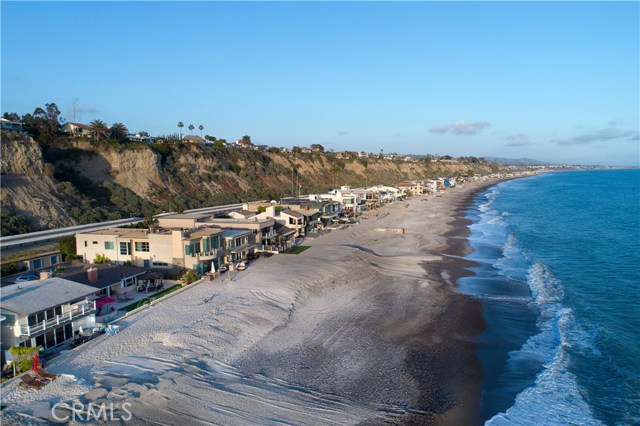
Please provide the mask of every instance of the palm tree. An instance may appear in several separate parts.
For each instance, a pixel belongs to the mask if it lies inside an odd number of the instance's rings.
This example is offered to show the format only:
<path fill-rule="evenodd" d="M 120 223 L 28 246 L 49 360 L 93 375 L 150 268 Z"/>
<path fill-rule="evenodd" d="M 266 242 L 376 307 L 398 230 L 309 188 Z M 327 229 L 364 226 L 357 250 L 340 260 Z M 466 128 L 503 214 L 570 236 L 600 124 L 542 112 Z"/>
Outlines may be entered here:
<path fill-rule="evenodd" d="M 192 132 L 195 128 L 193 124 L 190 124 L 188 128 L 189 128 L 190 132 L 190 136 L 192 133 Z"/>
<path fill-rule="evenodd" d="M 203 133 L 204 127 L 203 125 L 199 125 L 199 129 L 201 132 L 201 138 Z"/>
<path fill-rule="evenodd" d="M 117 122 L 112 125 L 110 131 L 110 137 L 120 142 L 122 142 L 127 139 L 127 136 L 129 132 L 127 128 L 123 123 Z"/>
<path fill-rule="evenodd" d="M 91 136 L 97 140 L 101 140 L 107 138 L 109 134 L 109 129 L 107 125 L 102 120 L 96 119 L 89 124 L 89 129 Z"/>
<path fill-rule="evenodd" d="M 183 122 L 179 120 L 178 125 L 180 133 L 180 139 L 182 142 L 182 129 L 184 126 Z"/>

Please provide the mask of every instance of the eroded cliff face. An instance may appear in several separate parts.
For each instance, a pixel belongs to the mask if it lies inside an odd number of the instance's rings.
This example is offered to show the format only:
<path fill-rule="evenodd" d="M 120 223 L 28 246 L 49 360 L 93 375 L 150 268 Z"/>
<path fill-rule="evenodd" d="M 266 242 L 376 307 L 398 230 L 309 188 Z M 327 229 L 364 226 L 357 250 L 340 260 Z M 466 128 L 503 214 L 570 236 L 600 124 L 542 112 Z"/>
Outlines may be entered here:
<path fill-rule="evenodd" d="M 40 147 L 32 138 L 22 139 L 3 137 L 1 139 L 1 179 L 0 198 L 2 208 L 24 217 L 27 222 L 35 229 L 47 229 L 74 225 L 75 222 L 65 209 L 64 203 L 53 178 L 53 167 L 44 162 Z"/>
<path fill-rule="evenodd" d="M 15 140 L 2 138 L 2 206 L 24 217 L 33 229 L 47 229 L 94 221 L 154 213 L 166 210 L 176 210 L 262 199 L 272 199 L 291 195 L 292 190 L 297 194 L 325 192 L 337 185 L 394 184 L 402 180 L 468 173 L 471 169 L 476 173 L 487 173 L 495 170 L 495 166 L 459 163 L 395 162 L 376 158 L 362 159 L 339 159 L 319 153 L 305 154 L 262 153 L 256 151 L 228 148 L 218 149 L 208 146 L 189 144 L 155 147 L 144 145 L 131 146 L 75 140 L 47 148 L 45 154 L 33 139 Z"/>

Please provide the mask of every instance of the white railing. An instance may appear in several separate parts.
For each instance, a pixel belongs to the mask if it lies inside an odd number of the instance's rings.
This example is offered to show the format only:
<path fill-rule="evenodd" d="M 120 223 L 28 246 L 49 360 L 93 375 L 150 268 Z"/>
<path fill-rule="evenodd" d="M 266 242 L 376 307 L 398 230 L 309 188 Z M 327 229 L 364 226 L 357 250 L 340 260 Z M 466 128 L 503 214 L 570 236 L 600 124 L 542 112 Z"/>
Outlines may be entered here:
<path fill-rule="evenodd" d="M 69 311 L 48 320 L 44 320 L 38 324 L 28 325 L 20 325 L 20 331 L 22 336 L 30 336 L 75 319 L 83 317 L 93 312 L 96 310 L 95 301 L 92 301 L 85 304 L 79 305 L 78 308 Z"/>

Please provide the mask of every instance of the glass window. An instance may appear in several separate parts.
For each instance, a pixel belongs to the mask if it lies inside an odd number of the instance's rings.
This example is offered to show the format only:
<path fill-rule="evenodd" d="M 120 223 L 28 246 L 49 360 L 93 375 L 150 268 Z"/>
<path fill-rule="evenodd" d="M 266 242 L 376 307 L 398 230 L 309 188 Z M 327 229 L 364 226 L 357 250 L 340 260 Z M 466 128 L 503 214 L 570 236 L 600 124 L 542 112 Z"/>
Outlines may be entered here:
<path fill-rule="evenodd" d="M 120 254 L 123 255 L 129 255 L 131 250 L 131 244 L 127 242 L 120 242 Z"/>
<path fill-rule="evenodd" d="M 144 259 L 143 262 L 143 267 L 145 268 L 149 268 L 150 266 L 150 261 L 146 259 Z"/>
<path fill-rule="evenodd" d="M 33 269 L 37 269 L 42 268 L 42 260 L 40 259 L 35 259 L 33 262 Z"/>
<path fill-rule="evenodd" d="M 114 248 L 114 242 L 105 241 L 104 244 L 104 248 L 107 250 L 113 250 Z"/>
<path fill-rule="evenodd" d="M 97 245 L 98 243 L 98 241 L 92 241 L 93 246 L 94 245 Z"/>
<path fill-rule="evenodd" d="M 140 252 L 148 252 L 150 251 L 149 246 L 149 242 L 135 242 L 135 251 Z"/>
<path fill-rule="evenodd" d="M 55 265 L 59 263 L 58 260 L 58 256 L 56 255 L 52 256 L 51 255 L 50 261 L 51 265 Z"/>
<path fill-rule="evenodd" d="M 56 344 L 59 344 L 65 341 L 64 325 L 60 327 L 56 328 L 55 332 L 56 338 Z"/>
<path fill-rule="evenodd" d="M 45 340 L 44 335 L 40 335 L 35 338 L 35 345 L 40 347 L 44 347 L 45 343 Z"/>
<path fill-rule="evenodd" d="M 55 346 L 55 342 L 54 331 L 52 330 L 50 330 L 45 333 L 46 346 L 44 347 L 49 348 Z"/>

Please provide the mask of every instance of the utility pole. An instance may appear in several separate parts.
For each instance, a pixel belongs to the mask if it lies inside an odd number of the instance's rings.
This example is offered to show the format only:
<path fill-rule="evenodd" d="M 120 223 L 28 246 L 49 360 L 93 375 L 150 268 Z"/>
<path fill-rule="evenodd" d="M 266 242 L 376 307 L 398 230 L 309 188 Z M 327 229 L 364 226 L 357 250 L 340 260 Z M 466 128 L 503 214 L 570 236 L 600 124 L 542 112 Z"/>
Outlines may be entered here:
<path fill-rule="evenodd" d="M 294 177 L 294 167 L 292 167 L 292 188 L 291 197 L 293 198 L 295 196 Z"/>

